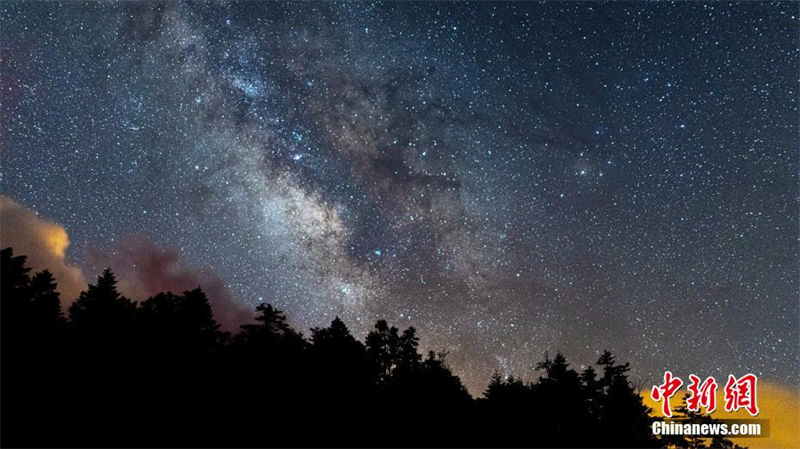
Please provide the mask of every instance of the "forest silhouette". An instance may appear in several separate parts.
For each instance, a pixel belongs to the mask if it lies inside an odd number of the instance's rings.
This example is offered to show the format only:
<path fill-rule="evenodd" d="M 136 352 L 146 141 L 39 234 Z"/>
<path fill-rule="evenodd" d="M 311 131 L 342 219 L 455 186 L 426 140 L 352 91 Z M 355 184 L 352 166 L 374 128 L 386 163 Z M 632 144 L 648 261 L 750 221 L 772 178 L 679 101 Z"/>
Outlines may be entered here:
<path fill-rule="evenodd" d="M 237 333 L 221 332 L 204 292 L 199 288 L 178 294 L 163 292 L 137 303 L 119 294 L 113 272 L 108 268 L 63 313 L 54 277 L 46 270 L 31 275 L 24 256 L 15 256 L 11 248 L 2 249 L 0 307 L 2 378 L 0 397 L 2 446 L 119 447 L 411 446 L 528 447 L 736 447 L 727 439 L 656 438 L 651 431 L 652 417 L 628 377 L 630 365 L 619 363 L 606 351 L 593 366 L 577 373 L 560 353 L 538 364 L 539 378 L 529 384 L 515 377 L 492 376 L 482 397 L 473 398 L 439 353 L 419 354 L 419 339 L 413 326 L 402 331 L 381 319 L 361 343 L 338 317 L 328 327 L 311 329 L 308 337 L 293 329 L 282 312 L 265 303 L 256 308 L 256 323 L 241 326 Z M 683 411 L 688 418 L 709 422 L 712 418 Z"/>

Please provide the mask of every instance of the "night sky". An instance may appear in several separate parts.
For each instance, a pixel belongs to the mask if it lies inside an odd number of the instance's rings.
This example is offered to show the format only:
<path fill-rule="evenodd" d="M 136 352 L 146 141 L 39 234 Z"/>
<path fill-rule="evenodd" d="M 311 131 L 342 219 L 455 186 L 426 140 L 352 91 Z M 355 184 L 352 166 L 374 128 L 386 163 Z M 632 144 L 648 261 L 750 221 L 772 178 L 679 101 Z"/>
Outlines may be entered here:
<path fill-rule="evenodd" d="M 448 350 L 447 361 L 475 395 L 480 393 L 494 370 L 534 381 L 536 362 L 560 349 L 576 367 L 593 363 L 604 348 L 633 365 L 633 379 L 658 381 L 666 368 L 682 375 L 754 374 L 788 386 L 798 383 L 798 259 L 798 60 L 798 3 L 287 3 L 192 4 L 22 2 L 0 4 L 2 192 L 6 212 L 63 226 L 70 241 L 62 260 L 90 282 L 106 264 L 113 266 L 133 297 L 194 282 L 207 286 L 220 319 L 231 327 L 263 300 L 284 310 L 299 330 L 324 325 L 339 314 L 359 338 L 381 317 L 399 327 L 416 326 L 426 349 Z M 6 231 L 25 236 L 23 219 Z"/>

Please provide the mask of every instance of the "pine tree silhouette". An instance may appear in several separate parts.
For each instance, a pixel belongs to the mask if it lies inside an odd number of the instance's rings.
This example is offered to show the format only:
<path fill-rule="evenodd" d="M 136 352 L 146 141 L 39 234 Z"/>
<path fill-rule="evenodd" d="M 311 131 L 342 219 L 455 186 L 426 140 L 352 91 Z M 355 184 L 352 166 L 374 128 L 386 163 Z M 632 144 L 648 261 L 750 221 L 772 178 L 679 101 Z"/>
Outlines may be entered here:
<path fill-rule="evenodd" d="M 402 331 L 380 319 L 362 344 L 337 316 L 328 327 L 312 328 L 308 339 L 291 327 L 285 313 L 266 303 L 256 307 L 255 323 L 243 325 L 234 335 L 221 331 L 201 287 L 178 294 L 163 291 L 137 304 L 122 295 L 109 268 L 70 305 L 67 320 L 62 314 L 56 280 L 47 270 L 31 276 L 24 259 L 9 248 L 0 251 L 1 362 L 0 399 L 2 405 L 0 443 L 6 446 L 240 446 L 468 446 L 543 447 L 706 447 L 739 448 L 725 438 L 652 437 L 649 411 L 629 380 L 630 365 L 618 363 L 607 350 L 597 359 L 598 368 L 588 367 L 577 373 L 560 352 L 536 365 L 542 375 L 533 383 L 512 375 L 493 374 L 481 398 L 473 399 L 446 362 L 446 354 L 430 351 L 425 358 L 419 352 L 420 340 L 413 326 Z M 676 412 L 685 419 L 713 422 L 712 418 L 682 408 Z M 286 430 L 300 426 L 305 430 L 299 433 Z"/>
<path fill-rule="evenodd" d="M 32 314 L 39 320 L 41 325 L 47 327 L 55 326 L 63 323 L 63 315 L 60 304 L 60 296 L 56 289 L 57 285 L 51 273 L 47 269 L 35 274 L 31 281 Z"/>
<path fill-rule="evenodd" d="M 75 328 L 87 333 L 95 333 L 122 334 L 132 329 L 136 307 L 133 302 L 119 293 L 116 286 L 117 281 L 111 269 L 106 268 L 98 278 L 96 284 L 89 285 L 87 290 L 82 292 L 76 302 L 69 307 L 69 319 L 74 324 Z"/>
<path fill-rule="evenodd" d="M 629 447 L 658 447 L 658 441 L 652 434 L 650 426 L 654 420 L 650 417 L 651 410 L 644 405 L 641 397 L 632 386 L 628 378 L 630 367 L 628 363 L 618 365 L 610 352 L 605 351 L 598 360 L 598 365 L 603 366 L 603 376 L 600 382 L 604 393 L 600 399 L 600 424 L 604 437 L 603 441 L 604 445 L 613 446 L 623 445 Z"/>
<path fill-rule="evenodd" d="M 543 370 L 544 374 L 533 387 L 533 393 L 539 402 L 547 405 L 547 412 L 538 416 L 550 431 L 551 439 L 548 445 L 575 447 L 585 446 L 589 444 L 585 430 L 590 424 L 590 413 L 579 374 L 570 368 L 564 355 L 559 352 L 552 360 L 547 357 L 537 365 L 538 369 Z"/>
<path fill-rule="evenodd" d="M 385 320 L 380 320 L 375 324 L 375 329 L 368 334 L 365 343 L 368 356 L 374 368 L 375 374 L 379 382 L 386 382 L 389 378 L 396 364 L 400 338 L 396 326 L 389 327 Z"/>

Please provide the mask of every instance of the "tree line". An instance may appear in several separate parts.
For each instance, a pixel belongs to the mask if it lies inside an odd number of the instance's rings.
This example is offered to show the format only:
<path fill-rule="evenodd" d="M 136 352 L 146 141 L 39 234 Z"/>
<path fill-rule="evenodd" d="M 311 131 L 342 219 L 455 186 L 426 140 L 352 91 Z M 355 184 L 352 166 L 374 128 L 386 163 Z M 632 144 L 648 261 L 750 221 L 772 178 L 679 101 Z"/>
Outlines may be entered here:
<path fill-rule="evenodd" d="M 46 270 L 31 275 L 24 258 L 9 248 L 2 250 L 0 289 L 1 435 L 3 446 L 160 447 L 346 446 L 639 447 L 734 447 L 730 441 L 653 436 L 651 430 L 652 417 L 629 379 L 629 366 L 605 351 L 593 367 L 576 372 L 560 352 L 536 366 L 541 375 L 533 383 L 494 374 L 481 398 L 473 398 L 439 353 L 419 354 L 419 339 L 414 327 L 401 330 L 380 319 L 362 342 L 355 338 L 338 317 L 327 327 L 312 329 L 307 337 L 290 326 L 284 313 L 265 303 L 256 308 L 255 323 L 243 325 L 236 333 L 221 332 L 204 292 L 199 288 L 178 294 L 163 292 L 138 303 L 120 295 L 113 272 L 108 268 L 63 313 L 54 277 Z"/>

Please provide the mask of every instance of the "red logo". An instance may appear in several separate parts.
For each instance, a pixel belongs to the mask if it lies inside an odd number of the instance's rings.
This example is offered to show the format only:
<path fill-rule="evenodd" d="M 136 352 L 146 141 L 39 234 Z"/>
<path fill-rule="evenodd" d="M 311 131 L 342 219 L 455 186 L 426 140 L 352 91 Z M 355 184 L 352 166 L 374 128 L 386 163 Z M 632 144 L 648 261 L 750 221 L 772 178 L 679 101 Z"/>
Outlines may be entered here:
<path fill-rule="evenodd" d="M 725 410 L 729 412 L 744 408 L 750 415 L 755 416 L 759 413 L 756 396 L 757 377 L 752 374 L 747 374 L 737 379 L 730 374 L 724 389 L 725 393 Z"/>
<path fill-rule="evenodd" d="M 656 401 L 660 401 L 663 400 L 662 408 L 662 412 L 666 417 L 671 417 L 672 413 L 669 400 L 677 391 L 683 383 L 681 379 L 674 377 L 670 371 L 666 371 L 664 375 L 664 383 L 659 386 L 653 386 L 651 393 L 651 398 Z"/>
<path fill-rule="evenodd" d="M 693 374 L 689 376 L 691 381 L 688 387 L 691 395 L 687 400 L 687 409 L 691 411 L 698 412 L 701 406 L 706 408 L 706 413 L 712 413 L 716 408 L 716 391 L 718 386 L 714 378 L 709 376 L 700 385 L 700 378 Z"/>
<path fill-rule="evenodd" d="M 725 410 L 730 413 L 744 408 L 751 416 L 757 416 L 759 412 L 756 393 L 757 387 L 757 376 L 750 373 L 738 378 L 730 374 L 724 388 L 725 400 Z M 714 377 L 710 376 L 703 381 L 697 376 L 691 373 L 688 388 L 690 395 L 686 400 L 687 410 L 695 412 L 699 412 L 702 407 L 706 409 L 706 413 L 713 413 L 716 409 L 716 393 L 718 385 Z M 678 390 L 684 383 L 681 379 L 672 375 L 671 371 L 665 371 L 663 384 L 653 386 L 651 392 L 651 398 L 658 402 L 662 402 L 662 414 L 667 417 L 671 417 L 672 413 L 669 399 L 676 394 Z"/>

